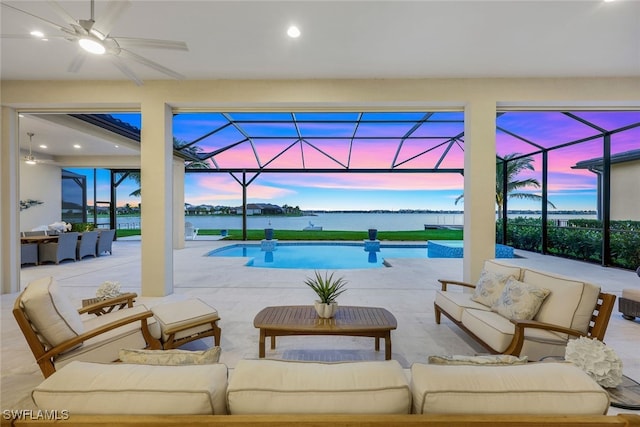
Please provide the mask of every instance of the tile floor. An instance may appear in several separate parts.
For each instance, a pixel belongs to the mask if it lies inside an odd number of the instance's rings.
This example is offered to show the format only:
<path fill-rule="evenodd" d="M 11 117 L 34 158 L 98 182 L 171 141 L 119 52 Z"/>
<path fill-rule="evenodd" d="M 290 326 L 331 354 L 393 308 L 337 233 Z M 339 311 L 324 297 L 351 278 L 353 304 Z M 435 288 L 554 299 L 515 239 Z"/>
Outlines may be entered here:
<path fill-rule="evenodd" d="M 186 248 L 174 251 L 174 293 L 164 298 L 140 297 L 137 302 L 150 306 L 167 301 L 197 297 L 215 307 L 220 314 L 222 361 L 232 370 L 239 359 L 258 357 L 258 332 L 253 326 L 253 318 L 261 308 L 269 305 L 310 304 L 315 294 L 302 283 L 313 272 L 309 270 L 282 270 L 245 267 L 242 258 L 213 258 L 203 256 L 207 251 L 228 244 L 224 241 L 202 240 L 199 236 L 198 240 L 186 242 Z M 393 267 L 367 270 L 345 270 L 344 275 L 349 282 L 348 291 L 341 296 L 340 303 L 346 305 L 364 305 L 385 307 L 395 315 L 398 321 L 398 329 L 392 332 L 393 357 L 407 369 L 414 362 L 425 362 L 431 354 L 477 354 L 485 351 L 445 318 L 440 326 L 434 323 L 433 301 L 439 278 L 462 279 L 462 259 L 396 259 L 390 261 Z M 54 276 L 80 307 L 82 299 L 94 297 L 96 289 L 104 280 L 119 281 L 123 290 L 140 293 L 140 241 L 120 240 L 113 245 L 113 255 L 56 265 L 28 266 L 21 270 L 21 288 L 34 279 L 48 275 Z M 1 383 L 0 408 L 28 409 L 32 404 L 29 398 L 30 391 L 43 378 L 10 312 L 17 294 L 0 295 L 1 317 Z M 280 337 L 276 351 L 267 349 L 267 358 L 342 360 L 383 360 L 384 352 L 374 352 L 372 339 L 352 337 Z M 640 278 L 633 272 L 523 252 L 516 252 L 524 257 L 513 259 L 512 263 L 590 281 L 619 296 L 623 288 L 640 287 Z M 623 360 L 625 375 L 640 381 L 640 320 L 625 321 L 618 312 L 616 304 L 605 340 Z M 210 337 L 187 345 L 192 349 L 201 349 L 212 345 Z M 619 412 L 613 408 L 610 414 Z"/>

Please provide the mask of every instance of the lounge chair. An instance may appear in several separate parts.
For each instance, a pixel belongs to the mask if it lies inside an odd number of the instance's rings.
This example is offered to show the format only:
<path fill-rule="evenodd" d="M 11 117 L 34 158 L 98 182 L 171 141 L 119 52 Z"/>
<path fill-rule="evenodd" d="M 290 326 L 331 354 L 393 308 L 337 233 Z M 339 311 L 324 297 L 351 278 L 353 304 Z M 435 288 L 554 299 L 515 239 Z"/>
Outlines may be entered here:
<path fill-rule="evenodd" d="M 92 255 L 90 256 L 96 257 L 98 235 L 98 231 L 89 231 L 83 233 L 81 239 L 77 243 L 77 259 L 80 260 L 86 256 Z"/>
<path fill-rule="evenodd" d="M 59 236 L 56 242 L 39 243 L 39 262 L 41 263 L 49 261 L 55 262 L 57 265 L 61 261 L 68 259 L 75 261 L 76 259 L 76 251 L 78 239 L 78 232 L 67 232 L 69 233 L 64 233 Z"/>
<path fill-rule="evenodd" d="M 185 239 L 193 240 L 197 237 L 199 229 L 194 227 L 192 223 L 186 221 L 185 226 Z"/>
<path fill-rule="evenodd" d="M 46 277 L 30 283 L 14 302 L 13 314 L 45 378 L 54 373 L 56 369 L 74 360 L 109 363 L 118 360 L 120 348 L 144 348 L 161 349 L 159 338 L 161 332 L 152 312 L 143 305 L 132 306 L 132 293 L 98 303 L 89 305 L 77 310 L 52 277 Z M 111 305 L 119 299 L 129 299 L 127 308 L 97 316 L 85 314 L 97 309 L 100 304 Z"/>
<path fill-rule="evenodd" d="M 96 255 L 100 256 L 106 252 L 112 255 L 112 243 L 114 239 L 116 230 L 114 229 L 104 230 L 100 231 L 98 237 L 96 247 L 97 245 Z"/>

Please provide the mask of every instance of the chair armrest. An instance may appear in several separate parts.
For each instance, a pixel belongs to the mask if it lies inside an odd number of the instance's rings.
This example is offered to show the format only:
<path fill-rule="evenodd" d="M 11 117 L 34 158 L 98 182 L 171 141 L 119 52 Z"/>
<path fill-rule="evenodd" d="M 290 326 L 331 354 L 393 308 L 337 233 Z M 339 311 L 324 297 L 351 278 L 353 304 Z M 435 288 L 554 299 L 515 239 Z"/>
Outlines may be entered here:
<path fill-rule="evenodd" d="M 523 320 L 511 319 L 511 321 L 515 326 L 514 336 L 510 345 L 503 353 L 509 355 L 520 356 L 525 336 L 525 330 L 528 328 L 532 328 L 545 330 L 562 333 L 578 337 L 582 336 L 586 336 L 586 334 L 577 330 L 558 325 L 531 320 Z"/>
<path fill-rule="evenodd" d="M 115 305 L 121 304 L 125 304 L 129 307 L 133 307 L 133 304 L 138 295 L 135 293 L 124 293 L 116 297 L 98 301 L 78 309 L 78 314 L 89 313 L 99 310 L 103 308 L 108 308 Z"/>
<path fill-rule="evenodd" d="M 451 280 L 445 279 L 438 279 L 442 286 L 441 290 L 443 291 L 447 291 L 447 285 L 450 284 L 475 289 L 476 285 L 460 281 Z"/>
<path fill-rule="evenodd" d="M 148 329 L 147 318 L 153 317 L 153 312 L 149 310 L 147 311 L 126 317 L 110 323 L 105 324 L 95 329 L 83 333 L 50 349 L 40 356 L 37 360 L 38 363 L 43 360 L 48 360 L 76 346 L 89 339 L 97 336 L 109 331 L 128 324 L 140 321 L 141 323 L 141 328 Z"/>

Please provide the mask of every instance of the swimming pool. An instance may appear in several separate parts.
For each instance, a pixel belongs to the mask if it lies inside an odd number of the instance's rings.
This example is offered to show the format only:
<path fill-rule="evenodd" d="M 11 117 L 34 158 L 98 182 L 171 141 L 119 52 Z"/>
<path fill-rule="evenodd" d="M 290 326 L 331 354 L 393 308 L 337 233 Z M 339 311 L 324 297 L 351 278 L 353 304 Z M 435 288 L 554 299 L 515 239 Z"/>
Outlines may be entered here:
<path fill-rule="evenodd" d="M 245 257 L 252 258 L 245 264 L 249 267 L 273 268 L 324 269 L 350 269 L 379 268 L 383 267 L 385 258 L 427 258 L 427 245 L 380 245 L 379 251 L 365 251 L 363 243 L 278 243 L 274 251 L 263 251 L 260 244 L 235 244 L 210 251 L 206 256 L 219 257 Z"/>

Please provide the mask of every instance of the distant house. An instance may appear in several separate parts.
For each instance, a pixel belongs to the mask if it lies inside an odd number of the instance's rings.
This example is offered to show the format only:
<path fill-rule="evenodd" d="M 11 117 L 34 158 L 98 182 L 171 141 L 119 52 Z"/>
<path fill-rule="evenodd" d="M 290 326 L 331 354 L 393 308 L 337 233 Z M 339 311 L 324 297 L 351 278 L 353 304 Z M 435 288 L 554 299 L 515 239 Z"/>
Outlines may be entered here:
<path fill-rule="evenodd" d="M 249 203 L 246 208 L 247 212 L 247 215 L 283 215 L 285 212 L 280 206 L 266 203 Z M 242 214 L 242 206 L 234 208 L 235 214 Z"/>
<path fill-rule="evenodd" d="M 640 193 L 637 188 L 640 182 L 640 150 L 632 150 L 611 155 L 611 198 L 610 202 L 611 216 L 611 220 L 631 220 L 640 221 Z M 604 162 L 602 157 L 578 162 L 572 169 L 586 169 L 596 174 L 598 181 L 597 187 L 598 209 L 598 218 L 601 218 L 602 212 L 602 175 Z"/>
<path fill-rule="evenodd" d="M 186 203 L 185 204 L 185 215 L 189 216 L 196 215 L 207 215 L 212 214 L 214 210 L 213 206 L 209 205 L 200 205 L 196 206 Z"/>

